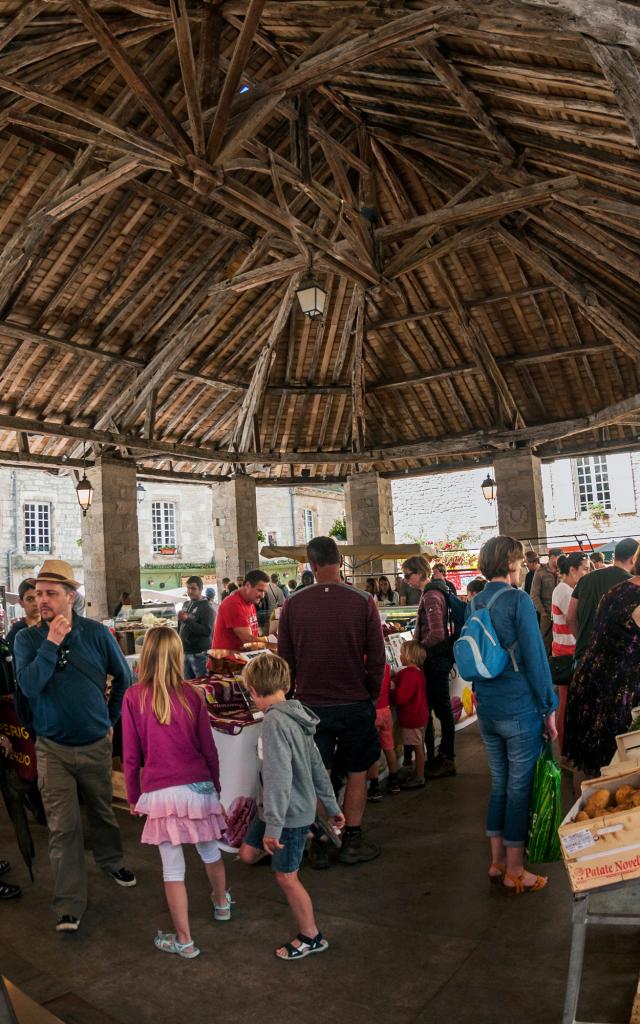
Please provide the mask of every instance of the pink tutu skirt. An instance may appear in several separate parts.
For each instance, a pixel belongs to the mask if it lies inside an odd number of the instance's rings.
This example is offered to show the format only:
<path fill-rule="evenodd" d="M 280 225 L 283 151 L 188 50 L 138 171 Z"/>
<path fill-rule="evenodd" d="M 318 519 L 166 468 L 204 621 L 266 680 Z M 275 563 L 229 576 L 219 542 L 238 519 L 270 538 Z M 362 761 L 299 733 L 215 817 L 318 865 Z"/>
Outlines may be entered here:
<path fill-rule="evenodd" d="M 209 793 L 196 792 L 187 785 L 180 785 L 143 793 L 136 804 L 136 810 L 146 815 L 146 820 L 141 838 L 142 843 L 153 845 L 169 842 L 173 845 L 192 844 L 221 839 L 226 826 L 218 796 L 215 792 Z"/>

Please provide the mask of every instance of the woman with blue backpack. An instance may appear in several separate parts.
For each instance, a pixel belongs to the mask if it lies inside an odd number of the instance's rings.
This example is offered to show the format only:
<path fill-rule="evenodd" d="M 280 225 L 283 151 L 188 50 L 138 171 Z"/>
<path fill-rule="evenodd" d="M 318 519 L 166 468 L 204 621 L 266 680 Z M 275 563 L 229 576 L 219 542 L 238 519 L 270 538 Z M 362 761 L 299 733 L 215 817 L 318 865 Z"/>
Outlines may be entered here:
<path fill-rule="evenodd" d="M 529 826 L 529 811 L 535 765 L 542 750 L 544 735 L 553 741 L 556 737 L 555 709 L 558 702 L 553 687 L 548 661 L 531 597 L 512 585 L 519 581 L 524 552 L 521 542 L 507 535 L 489 539 L 480 551 L 479 569 L 489 582 L 469 603 L 465 625 L 453 649 L 460 676 L 475 685 L 480 732 L 487 751 L 492 780 L 487 819 L 487 832 L 491 848 L 490 880 L 504 885 L 511 895 L 538 891 L 546 886 L 548 879 L 527 870 L 523 864 Z"/>

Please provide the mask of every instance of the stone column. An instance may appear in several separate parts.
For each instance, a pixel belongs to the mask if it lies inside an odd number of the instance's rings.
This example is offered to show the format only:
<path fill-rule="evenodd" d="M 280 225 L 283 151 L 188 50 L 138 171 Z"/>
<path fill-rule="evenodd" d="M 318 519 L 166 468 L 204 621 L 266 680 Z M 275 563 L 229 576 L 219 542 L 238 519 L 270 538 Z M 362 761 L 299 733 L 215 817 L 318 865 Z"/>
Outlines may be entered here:
<path fill-rule="evenodd" d="M 345 489 L 345 509 L 347 525 L 347 543 L 356 545 L 361 544 L 395 544 L 391 483 L 388 479 L 380 478 L 374 470 L 349 477 Z M 372 575 L 395 573 L 395 562 L 387 560 L 375 560 L 371 565 Z M 358 571 L 369 572 L 369 562 Z M 364 586 L 364 578 L 358 578 L 356 582 L 360 586 Z"/>
<path fill-rule="evenodd" d="M 131 594 L 131 604 L 140 606 L 140 571 L 136 484 L 136 464 L 132 461 L 101 456 L 87 473 L 94 489 L 93 503 L 86 516 L 82 516 L 82 547 L 87 616 L 96 619 L 110 618 L 121 593 L 125 590 Z"/>
<path fill-rule="evenodd" d="M 213 486 L 213 529 L 217 580 L 221 581 L 224 576 L 234 581 L 236 577 L 259 567 L 257 532 L 256 484 L 254 479 L 248 476 L 239 475 L 230 480 Z"/>
<path fill-rule="evenodd" d="M 497 488 L 498 523 L 500 534 L 507 534 L 523 541 L 526 548 L 529 543 L 536 549 L 546 544 L 546 522 L 544 512 L 541 460 L 526 450 L 497 455 L 494 460 L 494 469 Z"/>

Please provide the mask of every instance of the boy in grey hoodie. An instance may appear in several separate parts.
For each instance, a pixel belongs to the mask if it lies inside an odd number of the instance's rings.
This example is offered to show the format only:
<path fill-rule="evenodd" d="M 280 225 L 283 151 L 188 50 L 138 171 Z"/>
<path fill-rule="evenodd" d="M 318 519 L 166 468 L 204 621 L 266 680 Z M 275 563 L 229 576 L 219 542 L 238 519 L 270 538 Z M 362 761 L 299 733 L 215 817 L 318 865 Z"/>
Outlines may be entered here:
<path fill-rule="evenodd" d="M 297 938 L 277 949 L 274 955 L 283 960 L 299 959 L 328 949 L 328 943 L 317 929 L 311 898 L 299 880 L 298 873 L 309 829 L 315 818 L 318 798 L 323 802 L 334 828 L 342 828 L 345 820 L 336 801 L 330 780 L 314 741 L 315 729 L 319 719 L 297 700 L 285 700 L 291 684 L 288 664 L 276 655 L 265 653 L 252 660 L 243 671 L 244 682 L 250 691 L 257 708 L 265 713 L 261 736 L 262 760 L 257 815 L 250 824 L 239 852 L 240 859 L 245 863 L 254 864 L 266 853 L 271 854 L 276 880 L 285 895 L 299 927 Z"/>

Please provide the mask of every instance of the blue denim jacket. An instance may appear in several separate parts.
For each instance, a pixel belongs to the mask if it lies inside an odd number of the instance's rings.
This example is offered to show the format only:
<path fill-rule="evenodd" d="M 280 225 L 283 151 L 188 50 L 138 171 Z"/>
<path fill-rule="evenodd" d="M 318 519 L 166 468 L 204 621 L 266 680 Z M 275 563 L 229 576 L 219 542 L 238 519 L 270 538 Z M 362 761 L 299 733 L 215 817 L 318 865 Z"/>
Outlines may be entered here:
<path fill-rule="evenodd" d="M 489 612 L 500 643 L 506 649 L 513 648 L 518 672 L 511 665 L 497 678 L 476 683 L 475 688 L 478 701 L 478 715 L 496 720 L 512 718 L 536 711 L 544 717 L 557 707 L 558 701 L 553 688 L 549 665 L 532 600 L 524 591 L 511 587 L 509 592 L 496 601 Z M 496 591 L 505 587 L 504 583 L 489 582 L 481 593 L 474 598 L 473 605 L 476 609 L 483 606 Z"/>

